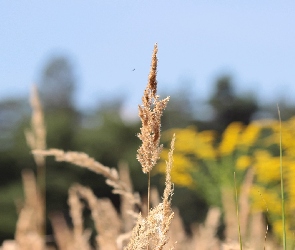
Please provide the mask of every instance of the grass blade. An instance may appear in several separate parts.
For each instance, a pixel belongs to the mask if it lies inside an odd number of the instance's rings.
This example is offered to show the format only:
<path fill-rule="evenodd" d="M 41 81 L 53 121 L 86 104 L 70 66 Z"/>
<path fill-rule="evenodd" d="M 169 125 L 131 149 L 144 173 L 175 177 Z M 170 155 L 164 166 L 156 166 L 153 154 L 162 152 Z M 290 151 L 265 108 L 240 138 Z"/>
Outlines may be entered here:
<path fill-rule="evenodd" d="M 239 215 L 239 210 L 238 195 L 237 191 L 236 178 L 236 174 L 234 171 L 234 179 L 235 191 L 236 207 L 237 218 L 238 224 L 238 232 L 239 238 L 240 250 L 244 249 L 243 248 L 242 244 L 241 229 Z"/>
<path fill-rule="evenodd" d="M 285 202 L 284 191 L 283 174 L 283 169 L 282 152 L 282 128 L 280 110 L 278 105 L 277 105 L 279 120 L 280 130 L 279 128 L 280 138 L 280 173 L 281 189 L 282 215 L 283 236 L 283 249 L 286 250 L 286 233 L 285 216 Z"/>

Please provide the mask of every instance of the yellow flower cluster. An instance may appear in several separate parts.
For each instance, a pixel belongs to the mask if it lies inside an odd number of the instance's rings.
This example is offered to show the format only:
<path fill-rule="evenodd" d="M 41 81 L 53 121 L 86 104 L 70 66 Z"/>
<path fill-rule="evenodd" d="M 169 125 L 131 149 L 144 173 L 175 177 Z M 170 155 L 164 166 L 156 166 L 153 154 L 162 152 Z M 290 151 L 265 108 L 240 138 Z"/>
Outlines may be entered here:
<path fill-rule="evenodd" d="M 247 155 L 247 151 L 255 142 L 259 135 L 262 126 L 256 122 L 246 126 L 239 122 L 234 122 L 228 126 L 222 135 L 222 140 L 218 144 L 218 137 L 216 132 L 211 130 L 203 131 L 199 131 L 194 125 L 183 129 L 174 129 L 167 132 L 163 136 L 168 140 L 174 132 L 177 136 L 175 144 L 174 161 L 174 166 L 172 173 L 173 182 L 177 185 L 188 187 L 194 187 L 199 184 L 193 181 L 192 174 L 202 170 L 203 169 L 211 169 L 211 171 L 216 171 L 216 162 L 218 167 L 222 168 L 220 159 L 231 155 L 240 147 L 240 156 L 232 163 L 240 170 L 246 170 L 251 164 L 251 158 Z M 159 172 L 164 171 L 165 162 L 161 162 L 159 168 Z M 164 149 L 162 154 L 163 159 L 167 158 L 167 150 Z M 216 177 L 217 173 L 208 173 Z M 198 168 L 199 164 L 203 166 L 203 168 Z"/>
<path fill-rule="evenodd" d="M 282 210 L 281 210 L 280 159 L 279 152 L 280 132 L 282 136 L 282 143 L 283 155 L 282 162 L 284 182 L 285 204 L 286 229 L 288 238 L 294 236 L 295 220 L 293 219 L 295 211 L 295 139 L 295 118 L 291 118 L 291 119 L 282 123 L 281 130 L 279 122 L 275 121 L 264 122 L 263 127 L 269 135 L 267 137 L 260 140 L 265 147 L 264 149 L 259 149 L 255 150 L 252 156 L 253 166 L 256 173 L 256 182 L 252 189 L 251 195 L 253 208 L 259 208 L 262 210 L 266 211 L 266 205 L 268 208 L 268 216 L 273 226 L 273 230 L 279 238 L 281 236 L 283 231 L 281 217 Z"/>
<path fill-rule="evenodd" d="M 264 183 L 268 183 L 276 181 L 280 179 L 280 158 L 278 157 L 274 157 L 266 150 L 257 150 L 254 154 L 255 163 L 254 164 L 254 168 L 256 172 L 257 180 L 259 182 Z"/>
<path fill-rule="evenodd" d="M 238 156 L 236 163 L 236 165 L 237 169 L 241 170 L 245 170 L 246 168 L 250 166 L 252 161 L 251 162 L 251 157 L 247 155 L 243 155 L 239 157 Z"/>
<path fill-rule="evenodd" d="M 240 133 L 241 133 L 243 127 L 242 123 L 237 122 L 233 122 L 226 128 L 222 136 L 222 140 L 219 146 L 219 151 L 221 156 L 223 156 L 231 154 L 235 149 L 238 143 Z"/>
<path fill-rule="evenodd" d="M 295 212 L 295 117 L 282 123 L 281 132 L 278 121 L 265 120 L 253 122 L 246 126 L 238 122 L 231 123 L 225 130 L 219 139 L 216 131 L 199 131 L 195 126 L 190 126 L 184 129 L 174 129 L 167 132 L 165 136 L 168 140 L 174 132 L 176 137 L 174 160 L 174 166 L 172 174 L 172 179 L 175 184 L 191 188 L 201 188 L 207 197 L 214 193 L 219 194 L 223 186 L 233 181 L 233 171 L 240 173 L 240 179 L 239 186 L 243 181 L 243 177 L 245 173 L 251 166 L 255 173 L 254 181 L 250 195 L 253 210 L 267 211 L 269 219 L 273 226 L 274 232 L 278 235 L 282 232 L 281 223 L 280 170 L 280 160 L 279 151 L 280 133 L 282 133 L 283 163 L 283 169 L 286 198 L 286 213 L 288 232 L 293 233 L 292 228 L 295 228 L 295 220 L 291 218 Z M 164 149 L 162 153 L 164 158 L 168 151 Z M 162 165 L 164 171 L 164 162 L 160 162 L 160 173 Z"/>
<path fill-rule="evenodd" d="M 258 137 L 262 127 L 262 124 L 258 122 L 252 122 L 245 128 L 239 139 L 240 139 L 239 144 L 248 147 L 253 145 L 256 141 Z"/>

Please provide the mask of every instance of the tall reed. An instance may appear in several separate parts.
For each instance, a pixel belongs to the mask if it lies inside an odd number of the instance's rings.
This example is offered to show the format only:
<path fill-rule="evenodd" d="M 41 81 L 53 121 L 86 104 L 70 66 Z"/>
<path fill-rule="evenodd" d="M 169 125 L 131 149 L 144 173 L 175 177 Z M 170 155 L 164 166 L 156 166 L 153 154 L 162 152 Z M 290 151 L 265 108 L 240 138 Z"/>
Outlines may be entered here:
<path fill-rule="evenodd" d="M 142 145 L 140 147 L 137 152 L 137 158 L 140 163 L 142 167 L 142 171 L 148 174 L 148 210 L 149 212 L 150 200 L 150 173 L 152 169 L 157 163 L 162 149 L 162 145 L 160 145 L 161 129 L 161 117 L 163 112 L 166 107 L 169 100 L 169 97 L 159 101 L 159 97 L 157 94 L 157 81 L 156 77 L 157 73 L 157 57 L 158 47 L 155 43 L 153 52 L 151 66 L 148 83 L 145 90 L 142 99 L 142 105 L 139 106 L 139 116 L 141 120 L 142 124 L 138 138 L 142 141 Z"/>

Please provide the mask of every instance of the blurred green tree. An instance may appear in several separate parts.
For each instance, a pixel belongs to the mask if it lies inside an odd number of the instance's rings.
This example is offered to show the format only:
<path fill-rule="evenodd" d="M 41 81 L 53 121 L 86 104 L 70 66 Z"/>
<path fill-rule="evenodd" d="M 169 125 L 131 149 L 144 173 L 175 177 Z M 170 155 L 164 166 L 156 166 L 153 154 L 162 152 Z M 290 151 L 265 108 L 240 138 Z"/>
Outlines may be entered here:
<path fill-rule="evenodd" d="M 15 230 L 15 225 L 17 217 L 17 213 L 16 204 L 18 199 L 22 196 L 21 177 L 21 171 L 23 166 L 30 166 L 33 162 L 28 153 L 26 145 L 24 141 L 24 135 L 19 133 L 20 126 L 24 129 L 25 124 L 29 121 L 27 119 L 29 112 L 29 107 L 28 102 L 20 98 L 18 99 L 8 99 L 0 101 L 0 169 L 1 167 L 0 183 L 0 243 L 6 238 L 12 238 Z"/>
<path fill-rule="evenodd" d="M 60 56 L 51 58 L 45 66 L 41 74 L 40 85 L 40 93 L 43 106 L 46 114 L 47 134 L 48 134 L 47 143 L 48 147 L 58 147 L 65 150 L 74 149 L 73 140 L 75 133 L 78 128 L 80 115 L 74 104 L 74 98 L 77 82 L 74 68 L 69 59 L 63 56 Z"/>
<path fill-rule="evenodd" d="M 123 100 L 116 100 L 104 102 L 91 113 L 87 115 L 84 115 L 82 126 L 77 135 L 75 144 L 80 148 L 78 149 L 88 154 L 105 165 L 112 167 L 117 167 L 118 162 L 122 160 L 128 162 L 137 190 L 143 188 L 143 182 L 140 176 L 144 176 L 141 171 L 141 167 L 136 159 L 136 152 L 140 144 L 140 142 L 136 135 L 139 131 L 140 123 L 139 125 L 139 120 L 134 122 L 126 122 L 121 113 L 123 102 Z M 98 183 L 97 176 L 91 180 L 92 183 L 96 187 L 97 191 L 105 183 Z M 89 182 L 90 175 L 94 176 L 93 173 L 87 173 L 90 171 L 85 171 L 85 178 L 83 177 L 85 183 Z"/>
<path fill-rule="evenodd" d="M 213 94 L 209 100 L 209 104 L 213 107 L 215 114 L 213 121 L 213 129 L 214 129 L 221 133 L 229 124 L 235 121 L 239 121 L 247 125 L 250 121 L 254 113 L 258 111 L 258 106 L 257 101 L 254 97 L 254 95 L 239 96 L 235 93 L 231 77 L 229 76 L 222 76 L 217 80 L 215 88 Z"/>
<path fill-rule="evenodd" d="M 40 81 L 40 89 L 41 97 L 44 107 L 45 111 L 57 109 L 59 110 L 62 109 L 74 110 L 74 96 L 76 85 L 76 77 L 73 66 L 69 59 L 63 56 L 58 56 L 50 59 L 43 69 Z"/>
<path fill-rule="evenodd" d="M 193 100 L 194 97 L 191 90 L 189 83 L 185 82 L 181 82 L 181 87 L 171 93 L 165 93 L 161 94 L 161 97 L 171 96 L 162 118 L 162 130 L 164 131 L 168 129 L 177 127 L 178 128 L 183 128 L 187 126 L 191 123 L 194 118 L 194 111 L 193 107 L 195 100 Z"/>
<path fill-rule="evenodd" d="M 56 56 L 49 59 L 41 72 L 39 82 L 39 87 L 40 97 L 44 111 L 45 123 L 47 134 L 47 148 L 58 148 L 66 151 L 70 150 L 74 151 L 78 148 L 75 143 L 75 137 L 80 128 L 80 123 L 81 115 L 78 111 L 75 105 L 74 99 L 77 83 L 77 78 L 74 66 L 71 60 L 64 56 Z M 58 163 L 51 159 L 46 160 L 46 207 L 47 215 L 55 211 L 64 211 L 67 213 L 68 208 L 67 203 L 68 189 L 74 182 L 79 182 L 80 176 L 79 168 L 74 168 L 68 164 L 61 162 Z M 50 223 L 47 223 L 47 229 L 49 233 L 51 232 Z"/>

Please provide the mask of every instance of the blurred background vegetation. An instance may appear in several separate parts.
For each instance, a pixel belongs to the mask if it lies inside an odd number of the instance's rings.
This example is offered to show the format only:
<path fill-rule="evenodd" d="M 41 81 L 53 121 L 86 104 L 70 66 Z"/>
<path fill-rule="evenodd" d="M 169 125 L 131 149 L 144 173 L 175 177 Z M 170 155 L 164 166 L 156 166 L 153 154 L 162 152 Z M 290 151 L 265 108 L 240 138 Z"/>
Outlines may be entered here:
<path fill-rule="evenodd" d="M 38 87 L 44 108 L 47 133 L 47 147 L 84 152 L 105 165 L 115 168 L 120 161 L 126 161 L 130 168 L 134 189 L 144 195 L 147 189 L 146 185 L 147 181 L 136 158 L 136 151 L 140 144 L 139 140 L 136 136 L 140 127 L 139 119 L 127 119 L 122 110 L 125 99 L 116 98 L 112 100 L 108 99 L 92 110 L 79 110 L 76 106 L 74 100 L 78 84 L 76 75 L 70 60 L 64 56 L 51 58 L 41 72 L 41 77 Z M 238 121 L 246 125 L 251 121 L 262 118 L 272 118 L 277 119 L 276 103 L 261 105 L 255 97 L 255 93 L 247 93 L 237 94 L 230 75 L 223 75 L 216 79 L 215 86 L 210 99 L 200 102 L 185 83 L 179 82 L 179 89 L 173 92 L 160 93 L 162 98 L 170 94 L 171 98 L 162 120 L 162 131 L 174 128 L 184 128 L 190 125 L 195 125 L 199 131 L 208 130 L 215 130 L 220 135 L 231 122 Z M 0 164 L 1 168 L 0 183 L 0 244 L 5 239 L 13 238 L 17 216 L 17 209 L 23 196 L 21 177 L 22 170 L 27 168 L 36 169 L 30 150 L 25 141 L 24 130 L 30 126 L 31 109 L 29 103 L 29 96 L 17 99 L 0 100 Z M 58 163 L 49 157 L 47 161 L 46 176 L 46 205 L 47 215 L 55 211 L 62 211 L 66 216 L 68 212 L 67 201 L 67 193 L 69 188 L 73 183 L 78 182 L 92 188 L 97 196 L 107 196 L 111 198 L 115 205 L 119 205 L 119 198 L 111 193 L 103 178 L 87 170 L 64 163 Z M 176 186 L 173 198 L 173 204 L 179 208 L 188 229 L 190 223 L 203 220 L 209 204 L 202 196 L 190 189 Z M 280 106 L 283 121 L 295 115 L 295 107 L 281 101 Z M 151 184 L 163 189 L 161 175 L 155 175 Z M 47 223 L 47 234 L 51 232 L 50 223 Z M 142 81 L 142 89 L 144 90 L 146 82 Z"/>

